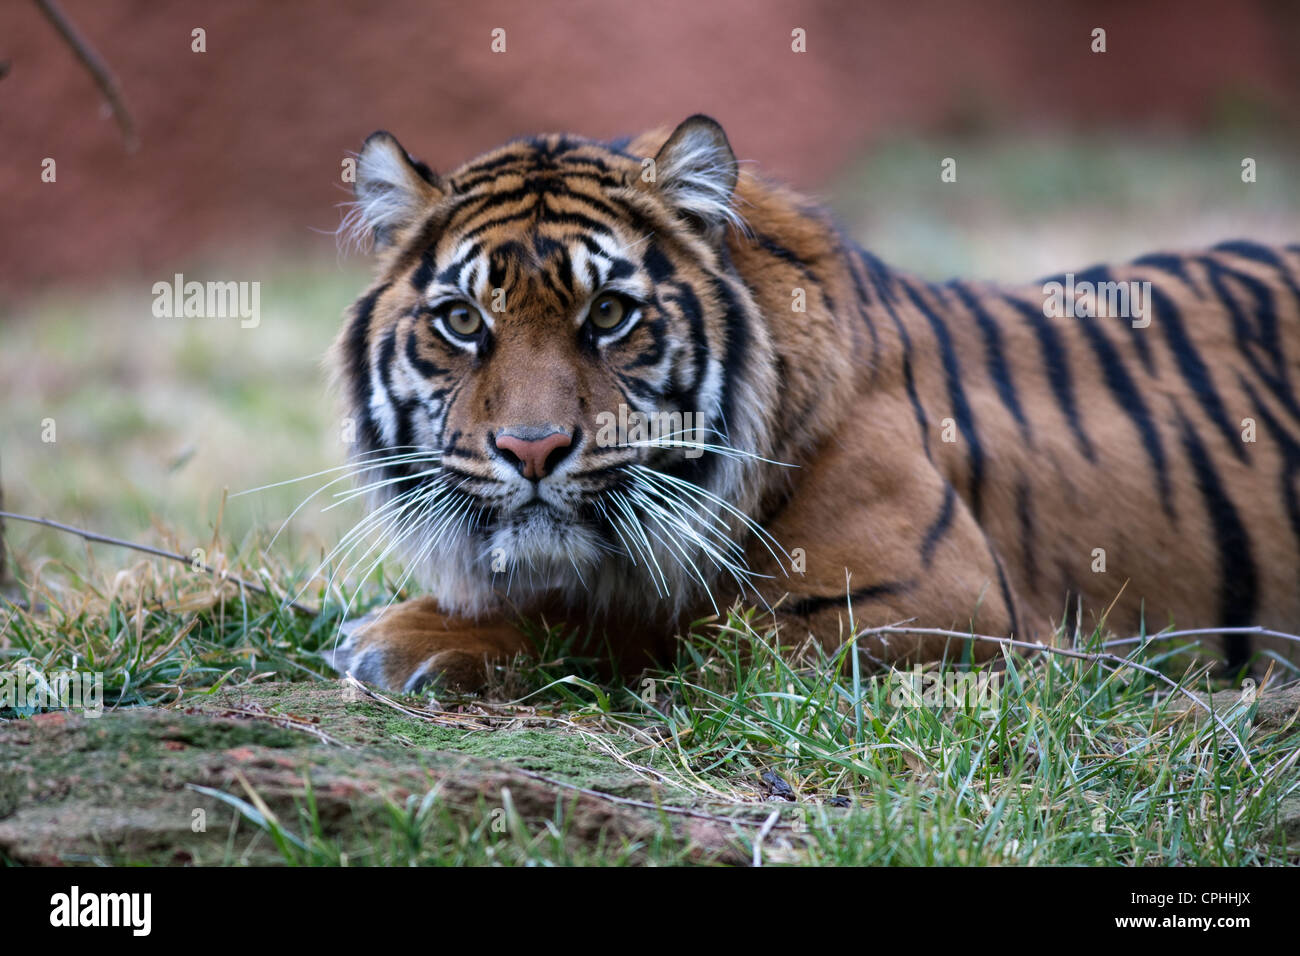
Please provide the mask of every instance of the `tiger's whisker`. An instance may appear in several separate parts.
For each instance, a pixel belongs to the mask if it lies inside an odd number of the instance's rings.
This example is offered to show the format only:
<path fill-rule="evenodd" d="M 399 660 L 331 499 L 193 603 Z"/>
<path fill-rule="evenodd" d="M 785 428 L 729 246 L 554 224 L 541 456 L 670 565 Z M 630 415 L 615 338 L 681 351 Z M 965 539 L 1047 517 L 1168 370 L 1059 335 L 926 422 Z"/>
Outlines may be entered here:
<path fill-rule="evenodd" d="M 228 497 L 234 498 L 318 477 L 340 471 L 349 471 L 353 469 L 365 470 L 391 463 L 401 463 L 410 459 L 417 459 L 430 453 L 426 451 L 422 453 L 411 453 L 389 456 L 377 459 L 366 459 L 362 457 L 348 463 L 300 476 L 237 492 Z M 414 448 L 418 446 L 401 446 Z"/>

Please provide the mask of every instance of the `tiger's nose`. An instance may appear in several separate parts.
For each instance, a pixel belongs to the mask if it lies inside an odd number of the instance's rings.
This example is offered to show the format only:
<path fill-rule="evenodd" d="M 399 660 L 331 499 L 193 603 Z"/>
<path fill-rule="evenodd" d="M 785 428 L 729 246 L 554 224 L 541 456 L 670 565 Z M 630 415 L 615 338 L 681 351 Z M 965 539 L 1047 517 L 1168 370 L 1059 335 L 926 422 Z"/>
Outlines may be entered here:
<path fill-rule="evenodd" d="M 563 430 L 557 429 L 516 427 L 499 430 L 494 439 L 495 447 L 501 455 L 518 469 L 524 477 L 537 482 L 553 470 L 568 453 L 572 445 L 572 436 Z"/>

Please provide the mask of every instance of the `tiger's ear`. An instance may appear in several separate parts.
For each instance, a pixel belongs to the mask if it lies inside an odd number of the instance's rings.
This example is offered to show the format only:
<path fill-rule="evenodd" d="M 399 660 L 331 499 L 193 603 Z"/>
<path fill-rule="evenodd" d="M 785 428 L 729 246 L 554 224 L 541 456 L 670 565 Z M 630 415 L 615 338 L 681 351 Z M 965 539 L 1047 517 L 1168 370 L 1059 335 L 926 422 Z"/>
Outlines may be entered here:
<path fill-rule="evenodd" d="M 687 217 L 710 231 L 727 223 L 740 224 L 740 218 L 733 205 L 733 193 L 738 177 L 737 161 L 723 129 L 714 119 L 697 113 L 683 121 L 673 132 L 654 158 L 655 176 L 660 190 L 669 203 Z"/>
<path fill-rule="evenodd" d="M 413 159 L 390 133 L 381 130 L 371 134 L 366 140 L 358 159 L 355 186 L 357 226 L 371 234 L 377 247 L 391 244 L 401 232 L 422 220 L 430 207 L 444 196 L 445 191 L 438 177 L 422 162 Z"/>

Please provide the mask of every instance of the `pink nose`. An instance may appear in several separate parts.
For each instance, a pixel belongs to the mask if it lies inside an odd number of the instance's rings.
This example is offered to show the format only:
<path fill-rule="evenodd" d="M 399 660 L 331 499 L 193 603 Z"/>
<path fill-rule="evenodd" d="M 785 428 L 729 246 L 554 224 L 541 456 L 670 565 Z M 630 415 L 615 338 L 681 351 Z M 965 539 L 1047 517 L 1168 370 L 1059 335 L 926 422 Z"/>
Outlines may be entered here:
<path fill-rule="evenodd" d="M 525 439 L 503 432 L 495 437 L 495 446 L 509 458 L 517 459 L 524 477 L 533 480 L 539 480 L 547 475 L 549 471 L 547 464 L 556 450 L 569 447 L 572 440 L 570 435 L 559 430 L 539 439 Z"/>

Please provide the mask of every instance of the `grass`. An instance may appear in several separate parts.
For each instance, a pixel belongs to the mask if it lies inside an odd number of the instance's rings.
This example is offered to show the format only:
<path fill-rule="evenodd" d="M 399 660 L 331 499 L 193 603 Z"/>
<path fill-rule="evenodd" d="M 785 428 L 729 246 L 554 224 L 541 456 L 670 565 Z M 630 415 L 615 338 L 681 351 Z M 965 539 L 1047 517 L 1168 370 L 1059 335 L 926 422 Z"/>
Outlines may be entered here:
<path fill-rule="evenodd" d="M 1190 715 L 1180 697 L 1144 673 L 1061 656 L 1008 657 L 1004 672 L 971 671 L 958 659 L 933 675 L 855 670 L 848 644 L 833 654 L 778 633 L 760 613 L 736 610 L 721 619 L 697 623 L 670 667 L 630 678 L 602 676 L 594 661 L 574 657 L 564 635 L 538 628 L 539 655 L 503 667 L 487 697 L 382 698 L 402 722 L 387 731 L 409 748 L 482 754 L 554 774 L 582 754 L 574 785 L 606 793 L 600 780 L 629 772 L 662 788 L 664 806 L 706 808 L 710 816 L 744 821 L 727 828 L 734 858 L 752 859 L 758 822 L 777 812 L 758 850 L 762 862 L 836 865 L 905 864 L 1251 865 L 1295 862 L 1297 850 L 1282 833 L 1280 813 L 1300 789 L 1295 722 L 1256 722 L 1258 703 L 1234 705 L 1220 714 L 1224 725 Z M 93 580 L 49 568 L 19 596 L 37 611 L 10 607 L 2 656 L 6 668 L 22 663 L 47 673 L 72 667 L 104 673 L 106 706 L 169 705 L 261 685 L 330 680 L 319 653 L 333 638 L 339 607 L 309 568 L 281 568 L 260 550 L 232 560 L 232 568 L 282 594 L 308 583 L 306 601 L 324 600 L 322 614 L 310 615 L 285 608 L 278 597 L 239 590 L 179 563 L 145 561 L 129 573 Z M 668 819 L 634 841 L 575 839 L 562 797 L 548 818 L 512 822 L 509 807 L 487 801 L 478 813 L 447 808 L 433 792 L 410 795 L 364 815 L 342 837 L 322 826 L 308 779 L 293 812 L 272 813 L 253 791 L 225 790 L 220 796 L 290 864 L 569 864 L 676 863 L 692 858 L 689 843 Z M 1204 690 L 1208 683 L 1182 650 L 1153 641 L 1137 649 L 1133 659 L 1182 677 L 1182 685 Z M 983 697 L 933 698 L 935 684 L 963 672 L 997 682 Z M 381 569 L 360 587 L 359 605 L 373 605 L 392 586 Z M 1246 755 L 1230 743 L 1224 724 L 1246 742 Z M 1092 633 L 1073 637 L 1084 649 L 1101 641 Z"/>
<path fill-rule="evenodd" d="M 283 821 L 268 808 L 230 794 L 210 790 L 211 794 L 234 807 L 242 816 L 264 832 L 289 866 L 431 866 L 448 867 L 504 865 L 587 866 L 618 866 L 648 862 L 657 865 L 675 865 L 689 861 L 689 852 L 685 844 L 664 835 L 643 845 L 616 842 L 591 846 L 572 840 L 564 808 L 558 805 L 552 817 L 534 825 L 524 821 L 509 801 L 499 808 L 482 799 L 476 811 L 477 823 L 466 827 L 464 818 L 438 803 L 436 789 L 401 803 L 389 802 L 376 820 L 368 821 L 345 844 L 326 835 L 311 786 L 307 786 L 293 823 Z"/>

